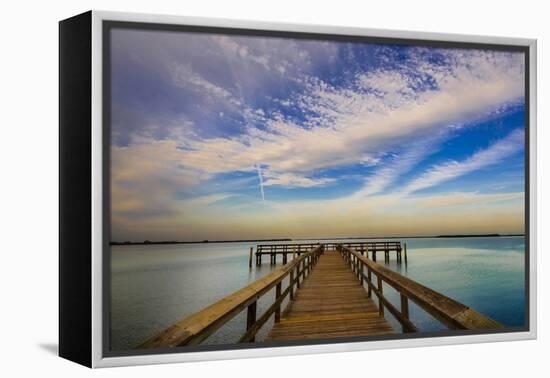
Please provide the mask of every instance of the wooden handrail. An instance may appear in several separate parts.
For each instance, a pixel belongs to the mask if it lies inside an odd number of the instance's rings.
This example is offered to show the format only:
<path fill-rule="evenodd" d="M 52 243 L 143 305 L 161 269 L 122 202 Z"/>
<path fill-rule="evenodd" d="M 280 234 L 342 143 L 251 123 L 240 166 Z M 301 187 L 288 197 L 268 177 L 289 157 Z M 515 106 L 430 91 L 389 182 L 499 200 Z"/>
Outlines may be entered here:
<path fill-rule="evenodd" d="M 367 249 L 372 252 L 383 252 L 389 250 L 393 251 L 402 249 L 400 241 L 364 241 L 360 242 L 338 243 L 331 242 L 329 243 L 322 243 L 325 247 L 325 250 L 335 250 L 338 245 L 342 245 L 350 247 L 359 247 L 365 250 Z M 321 243 L 293 243 L 291 244 L 259 244 L 256 248 L 256 254 L 263 254 L 284 253 L 291 254 L 294 252 L 299 252 L 303 253 L 319 246 Z"/>
<path fill-rule="evenodd" d="M 288 294 L 292 300 L 294 293 L 294 286 L 299 287 L 301 281 L 306 278 L 324 250 L 323 245 L 319 245 L 313 250 L 303 254 L 286 265 L 261 278 L 245 287 L 192 315 L 177 322 L 163 331 L 142 343 L 138 348 L 143 349 L 180 346 L 187 345 L 197 345 L 245 309 L 247 309 L 247 331 L 238 342 L 253 342 L 256 334 L 272 315 L 275 314 L 275 321 L 279 322 L 281 310 L 281 304 Z M 260 318 L 256 319 L 257 307 L 257 301 L 274 287 L 276 289 L 274 302 Z M 288 287 L 282 292 L 282 281 L 290 275 Z"/>
<path fill-rule="evenodd" d="M 386 307 L 401 324 L 404 332 L 417 332 L 416 328 L 409 318 L 408 299 L 412 301 L 425 311 L 450 329 L 481 329 L 502 328 L 501 324 L 479 313 L 465 305 L 414 281 L 375 262 L 343 245 L 336 247 L 361 281 L 366 282 L 369 298 L 374 291 L 379 301 L 379 311 L 382 316 Z M 382 282 L 389 284 L 400 294 L 401 310 L 399 310 L 384 296 Z M 373 272 L 377 278 L 376 286 L 372 281 Z M 365 266 L 368 272 L 365 276 Z"/>
<path fill-rule="evenodd" d="M 281 252 L 291 254 L 293 251 L 303 253 L 307 252 L 320 246 L 320 243 L 297 243 L 295 244 L 275 244 L 269 245 L 261 244 L 257 246 L 257 253 L 270 254 L 270 253 Z"/>

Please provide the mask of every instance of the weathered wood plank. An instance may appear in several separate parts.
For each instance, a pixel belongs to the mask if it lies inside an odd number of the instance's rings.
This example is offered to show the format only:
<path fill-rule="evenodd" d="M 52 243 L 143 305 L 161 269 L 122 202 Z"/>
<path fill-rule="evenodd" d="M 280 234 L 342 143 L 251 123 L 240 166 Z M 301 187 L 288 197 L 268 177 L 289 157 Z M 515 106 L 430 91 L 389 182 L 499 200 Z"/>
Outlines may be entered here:
<path fill-rule="evenodd" d="M 284 312 L 279 323 L 275 324 L 269 334 L 267 340 L 323 339 L 350 336 L 357 336 L 380 335 L 393 333 L 393 329 L 385 319 L 378 314 L 378 308 L 374 302 L 368 298 L 366 290 L 362 287 L 357 277 L 348 267 L 340 255 L 330 251 L 322 256 L 309 277 L 305 280 Z"/>

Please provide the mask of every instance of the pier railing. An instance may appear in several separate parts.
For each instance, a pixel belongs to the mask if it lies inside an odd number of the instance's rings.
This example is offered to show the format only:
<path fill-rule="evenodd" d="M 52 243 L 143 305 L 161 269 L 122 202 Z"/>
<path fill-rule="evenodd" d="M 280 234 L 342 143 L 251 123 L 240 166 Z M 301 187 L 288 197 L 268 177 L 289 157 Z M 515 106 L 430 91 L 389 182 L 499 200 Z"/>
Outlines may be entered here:
<path fill-rule="evenodd" d="M 369 257 L 369 252 L 373 261 L 377 262 L 377 252 L 383 252 L 385 261 L 389 263 L 390 257 L 390 252 L 395 251 L 396 259 L 399 263 L 402 261 L 402 253 L 403 249 L 400 241 L 369 241 L 367 242 L 334 243 L 330 244 L 327 248 L 331 250 L 337 250 L 340 245 L 341 245 L 359 252 L 363 256 Z M 405 245 L 405 261 L 407 261 L 407 257 L 406 242 Z"/>
<path fill-rule="evenodd" d="M 379 314 L 383 316 L 386 308 L 394 316 L 401 325 L 404 332 L 416 332 L 417 328 L 411 321 L 409 317 L 409 299 L 437 320 L 450 329 L 479 329 L 502 328 L 499 323 L 479 313 L 465 305 L 418 283 L 371 260 L 357 251 L 342 245 L 338 245 L 337 249 L 361 282 L 362 285 L 367 284 L 367 291 L 370 298 L 373 292 L 378 299 Z M 397 291 L 400 297 L 400 310 L 384 296 L 383 283 L 387 284 Z M 372 281 L 374 274 L 376 278 L 376 283 Z"/>
<path fill-rule="evenodd" d="M 322 244 L 318 243 L 299 243 L 297 244 L 271 244 L 267 245 L 261 244 L 257 246 L 255 255 L 256 257 L 256 265 L 258 266 L 262 264 L 262 255 L 270 255 L 270 264 L 276 264 L 276 259 L 277 255 L 283 255 L 283 264 L 286 264 L 288 260 L 288 255 L 290 255 L 294 258 L 317 248 Z M 325 249 L 326 251 L 326 244 Z"/>
<path fill-rule="evenodd" d="M 321 243 L 296 243 L 292 244 L 261 244 L 257 245 L 257 249 L 256 253 L 262 254 L 279 253 L 291 253 L 296 252 L 296 253 L 300 252 L 302 253 L 318 247 Z"/>
<path fill-rule="evenodd" d="M 257 333 L 273 314 L 275 323 L 280 322 L 281 312 L 281 306 L 287 295 L 292 301 L 295 291 L 309 274 L 324 250 L 324 245 L 316 245 L 315 248 L 303 254 L 277 270 L 196 313 L 179 321 L 146 341 L 137 348 L 143 349 L 195 345 L 200 343 L 245 309 L 247 310 L 246 332 L 241 336 L 239 342 L 254 342 Z M 273 289 L 275 287 L 275 297 L 271 306 L 258 318 L 257 313 L 257 304 L 258 300 Z M 288 286 L 283 290 L 282 286 L 285 277 L 289 277 Z"/>
<path fill-rule="evenodd" d="M 373 260 L 377 261 L 377 252 L 384 253 L 385 260 L 389 262 L 390 256 L 390 252 L 395 252 L 397 261 L 401 262 L 403 249 L 400 241 L 357 241 L 344 243 L 329 242 L 323 243 L 325 251 L 336 251 L 339 245 L 343 245 L 360 252 L 368 257 L 370 253 Z M 266 255 L 270 255 L 270 264 L 277 264 L 277 255 L 281 255 L 283 264 L 287 263 L 289 255 L 293 257 L 298 256 L 311 250 L 318 247 L 321 243 L 292 243 L 288 244 L 261 244 L 257 245 L 255 254 L 256 258 L 256 266 L 262 265 L 262 256 Z M 253 250 L 251 249 L 249 266 L 252 266 L 252 254 Z M 405 246 L 405 260 L 406 258 L 406 244 Z"/>

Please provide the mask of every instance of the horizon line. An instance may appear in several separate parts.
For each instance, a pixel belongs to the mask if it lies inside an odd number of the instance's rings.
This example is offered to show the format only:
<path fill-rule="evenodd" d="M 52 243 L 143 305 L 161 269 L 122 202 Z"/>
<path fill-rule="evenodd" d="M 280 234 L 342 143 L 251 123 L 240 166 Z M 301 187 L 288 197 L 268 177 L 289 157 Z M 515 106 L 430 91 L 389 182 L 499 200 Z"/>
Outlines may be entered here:
<path fill-rule="evenodd" d="M 142 241 L 110 241 L 108 245 L 138 245 L 161 244 L 194 244 L 217 243 L 257 242 L 261 242 L 292 241 L 323 240 L 343 240 L 352 239 L 356 240 L 367 239 L 391 239 L 406 238 L 410 239 L 415 238 L 457 238 L 480 237 L 500 237 L 523 236 L 527 235 L 524 233 L 509 233 L 505 234 L 495 233 L 486 233 L 482 234 L 453 234 L 431 235 L 422 235 L 408 236 L 404 235 L 382 236 L 339 237 L 305 238 L 281 238 L 259 239 L 242 239 L 220 240 L 209 240 L 209 239 L 189 241 L 173 240 L 162 240 L 158 241 L 146 239 Z"/>

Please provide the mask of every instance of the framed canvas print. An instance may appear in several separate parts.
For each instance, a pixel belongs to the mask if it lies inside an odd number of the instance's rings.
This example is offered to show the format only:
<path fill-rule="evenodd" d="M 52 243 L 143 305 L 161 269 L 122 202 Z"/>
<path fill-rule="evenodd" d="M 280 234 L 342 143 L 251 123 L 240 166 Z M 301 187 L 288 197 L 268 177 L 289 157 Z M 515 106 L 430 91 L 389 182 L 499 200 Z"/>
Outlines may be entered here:
<path fill-rule="evenodd" d="M 536 41 L 525 39 L 266 23 L 91 11 L 60 22 L 60 356 L 91 367 L 112 366 L 524 339 L 536 337 L 535 185 Z"/>

